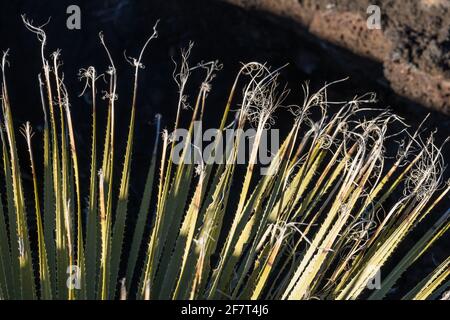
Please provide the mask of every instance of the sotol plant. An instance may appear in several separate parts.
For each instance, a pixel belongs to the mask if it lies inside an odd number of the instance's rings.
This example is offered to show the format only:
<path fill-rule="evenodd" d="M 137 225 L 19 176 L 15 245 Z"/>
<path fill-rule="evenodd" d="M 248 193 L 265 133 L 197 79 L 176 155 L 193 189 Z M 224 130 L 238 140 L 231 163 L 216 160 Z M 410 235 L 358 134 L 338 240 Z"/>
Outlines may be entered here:
<path fill-rule="evenodd" d="M 81 71 L 87 82 L 86 90 L 92 90 L 91 168 L 80 168 L 68 94 L 63 82 L 58 51 L 47 60 L 45 52 L 46 37 L 44 31 L 24 19 L 25 25 L 37 35 L 42 47 L 42 74 L 39 78 L 45 124 L 39 148 L 43 148 L 43 175 L 38 177 L 33 151 L 33 133 L 29 122 L 21 130 L 28 149 L 30 169 L 20 169 L 17 149 L 23 145 L 16 138 L 6 80 L 6 53 L 2 60 L 2 103 L 1 132 L 5 194 L 0 197 L 0 298 L 5 299 L 105 299 L 120 298 L 155 299 L 307 299 L 312 298 L 329 299 L 384 298 L 407 269 L 448 230 L 450 210 L 440 214 L 433 224 L 393 267 L 381 269 L 381 286 L 376 290 L 365 289 L 415 226 L 436 217 L 430 214 L 438 202 L 447 197 L 450 187 L 443 182 L 444 165 L 441 149 L 433 143 L 433 135 L 424 141 L 418 133 L 387 133 L 391 123 L 400 120 L 390 113 L 378 110 L 372 120 L 358 115 L 369 111 L 363 105 L 374 98 L 367 95 L 339 103 L 327 101 L 327 86 L 312 95 L 305 86 L 303 104 L 296 106 L 283 106 L 288 91 L 278 89 L 277 80 L 279 69 L 274 71 L 259 63 L 249 63 L 242 66 L 231 89 L 215 139 L 218 146 L 225 128 L 243 129 L 253 126 L 254 134 L 248 165 L 236 165 L 242 130 L 228 142 L 231 146 L 222 165 L 203 159 L 197 163 L 173 164 L 176 137 L 164 130 L 160 139 L 160 117 L 157 117 L 156 138 L 140 205 L 136 211 L 128 207 L 138 77 L 145 49 L 157 35 L 156 30 L 145 44 L 137 59 L 129 59 L 135 71 L 128 136 L 123 162 L 116 153 L 115 118 L 117 72 L 102 35 L 101 40 L 111 66 L 104 76 L 110 85 L 105 97 L 108 113 L 101 151 L 97 137 L 97 71 L 92 67 Z M 192 72 L 204 72 L 205 76 L 192 108 L 189 135 L 193 135 L 193 122 L 202 119 L 212 78 L 220 66 L 216 62 L 202 63 L 194 67 L 187 65 L 191 46 L 182 53 L 182 60 L 174 75 L 179 88 L 179 99 L 174 129 L 178 127 L 186 108 L 186 84 Z M 263 131 L 272 124 L 274 113 L 283 108 L 292 115 L 292 124 L 280 147 L 274 154 L 266 175 L 258 175 L 256 160 Z M 450 257 L 414 287 L 403 290 L 405 299 L 439 298 L 448 286 Z M 384 145 L 402 134 L 406 136 L 393 159 L 386 158 Z M 195 151 L 189 139 L 182 143 L 181 156 L 186 159 Z M 23 187 L 22 174 L 31 172 L 33 195 Z M 132 230 L 129 251 L 123 252 L 125 228 Z M 89 173 L 91 182 L 87 187 L 80 185 L 80 169 Z M 34 208 L 25 207 L 25 196 L 34 198 Z M 115 189 L 113 181 L 120 175 L 119 190 Z M 135 225 L 130 225 L 129 215 L 137 216 Z M 84 193 L 88 194 L 87 205 L 81 200 Z M 329 116 L 328 107 L 339 111 Z M 117 169 L 116 161 L 124 165 Z"/>

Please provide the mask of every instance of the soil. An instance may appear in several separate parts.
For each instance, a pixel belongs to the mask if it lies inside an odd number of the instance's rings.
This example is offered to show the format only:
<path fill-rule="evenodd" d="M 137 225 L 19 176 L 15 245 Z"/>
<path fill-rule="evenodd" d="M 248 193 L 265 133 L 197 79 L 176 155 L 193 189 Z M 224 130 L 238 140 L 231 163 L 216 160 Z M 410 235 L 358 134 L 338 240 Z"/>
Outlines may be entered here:
<path fill-rule="evenodd" d="M 357 54 L 371 58 L 383 64 L 385 76 L 394 91 L 431 108 L 434 108 L 450 115 L 450 0 L 408 0 L 404 1 L 392 0 L 356 0 L 285 0 L 281 1 L 273 0 L 254 1 L 250 0 L 226 0 L 230 2 L 251 9 L 263 10 L 275 15 L 283 16 L 305 27 L 312 33 L 323 39 L 344 47 Z M 381 19 L 381 29 L 368 29 L 367 24 L 368 15 L 367 10 L 369 5 L 376 5 L 380 7 Z"/>
<path fill-rule="evenodd" d="M 224 66 L 212 83 L 212 90 L 208 97 L 208 122 L 217 123 L 237 71 L 241 62 L 258 61 L 276 67 L 289 64 L 282 72 L 282 82 L 288 82 L 292 89 L 290 101 L 298 104 L 302 97 L 300 85 L 310 79 L 312 90 L 320 88 L 323 84 L 350 76 L 349 80 L 330 88 L 330 99 L 343 100 L 371 91 L 378 95 L 378 108 L 391 108 L 414 129 L 429 112 L 428 130 L 438 129 L 437 140 L 441 143 L 450 133 L 450 117 L 426 107 L 433 106 L 441 111 L 448 107 L 449 98 L 442 109 L 426 102 L 441 101 L 442 90 L 433 91 L 434 86 L 433 77 L 448 79 L 448 45 L 444 30 L 446 21 L 430 14 L 421 13 L 421 19 L 409 19 L 407 14 L 394 13 L 401 9 L 392 1 L 383 1 L 392 13 L 384 15 L 404 17 L 397 21 L 385 20 L 385 31 L 376 33 L 374 42 L 361 42 L 359 36 L 351 37 L 355 32 L 339 31 L 338 25 L 333 29 L 347 41 L 344 50 L 341 44 L 315 36 L 310 30 L 311 26 L 320 34 L 325 34 L 327 29 L 321 26 L 321 19 L 304 11 L 289 10 L 280 15 L 284 4 L 300 4 L 321 11 L 329 1 L 299 1 L 281 0 L 277 2 L 282 8 L 275 13 L 247 10 L 220 1 L 196 0 L 126 0 L 78 1 L 70 0 L 51 1 L 16 0 L 0 4 L 0 51 L 10 47 L 10 67 L 6 70 L 16 129 L 26 121 L 30 121 L 39 135 L 43 122 L 37 78 L 37 74 L 41 72 L 39 44 L 35 36 L 25 29 L 19 15 L 24 13 L 37 24 L 45 23 L 50 15 L 52 21 L 45 27 L 48 38 L 47 52 L 61 48 L 65 82 L 71 95 L 72 111 L 81 166 L 89 166 L 90 124 L 89 96 L 77 97 L 84 85 L 77 77 L 79 68 L 95 65 L 99 72 L 104 72 L 109 63 L 96 35 L 102 30 L 115 61 L 119 76 L 118 125 L 118 137 L 125 137 L 128 124 L 133 70 L 123 57 L 123 51 L 134 57 L 150 33 L 156 20 L 161 19 L 159 26 L 159 38 L 152 43 L 144 58 L 145 69 L 141 71 L 138 104 L 130 208 L 137 208 L 152 148 L 154 114 L 163 114 L 163 126 L 171 128 L 176 112 L 177 88 L 172 78 L 173 64 L 171 57 L 179 58 L 179 49 L 188 45 L 191 40 L 195 42 L 191 58 L 193 62 L 219 59 Z M 431 271 L 449 252 L 448 237 L 434 246 L 430 252 L 421 259 L 420 266 L 402 278 L 399 286 L 411 287 L 419 277 Z M 339 18 L 345 21 L 362 20 L 353 13 L 365 6 L 367 1 L 339 1 Z M 81 30 L 67 30 L 66 25 L 66 7 L 72 4 L 79 4 L 82 15 Z M 425 34 L 424 38 L 416 36 L 423 50 L 413 50 L 406 38 L 395 32 L 397 24 L 410 26 L 408 37 Z M 281 114 L 276 125 L 286 130 L 293 120 Z M 191 101 L 199 84 L 198 79 L 193 78 L 189 89 Z M 88 186 L 88 175 L 81 169 L 83 185 Z M 445 200 L 436 212 L 442 212 L 450 206 Z M 411 246 L 420 233 L 420 229 L 406 244 Z M 237 1 L 246 6 L 254 6 L 255 1 Z M 416 1 L 403 1 L 411 11 Z M 387 29 L 395 33 L 388 38 L 399 40 L 387 41 Z M 126 139 L 117 139 L 122 141 L 118 148 L 120 155 Z M 21 159 L 26 159 L 26 148 L 21 148 Z M 450 159 L 450 148 L 445 148 L 445 158 Z M 385 59 L 398 51 L 396 60 Z M 424 85 L 430 94 L 419 91 Z M 418 92 L 413 96 L 409 95 L 413 88 Z M 321 12 L 325 20 L 329 13 Z M 100 111 L 105 113 L 105 107 L 100 107 Z M 129 223 L 134 223 L 132 214 Z M 395 76 L 402 78 L 395 82 Z M 436 49 L 428 49 L 433 44 Z"/>

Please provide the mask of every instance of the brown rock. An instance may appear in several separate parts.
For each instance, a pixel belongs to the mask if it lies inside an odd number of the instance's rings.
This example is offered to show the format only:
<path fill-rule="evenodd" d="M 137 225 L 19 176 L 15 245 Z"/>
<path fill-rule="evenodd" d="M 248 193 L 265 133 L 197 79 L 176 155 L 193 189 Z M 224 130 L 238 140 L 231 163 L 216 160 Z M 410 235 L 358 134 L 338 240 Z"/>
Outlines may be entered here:
<path fill-rule="evenodd" d="M 309 27 L 310 32 L 330 42 L 349 49 L 354 53 L 382 62 L 391 50 L 392 46 L 390 41 L 386 38 L 381 30 L 377 29 L 368 29 L 366 19 L 358 13 L 348 12 L 326 11 L 324 12 L 320 11 L 315 14 Z"/>
<path fill-rule="evenodd" d="M 440 76 L 434 76 L 419 69 L 404 60 L 395 61 L 390 60 L 384 62 L 384 74 L 389 81 L 393 90 L 400 95 L 408 97 L 424 105 L 429 106 L 450 116 L 450 81 Z"/>
<path fill-rule="evenodd" d="M 255 10 L 263 10 L 273 14 L 289 18 L 318 37 L 327 41 L 343 47 L 357 54 L 374 60 L 383 63 L 385 77 L 391 82 L 391 86 L 396 92 L 424 105 L 450 115 L 450 98 L 449 94 L 450 70 L 450 0 L 389 0 L 379 1 L 357 0 L 224 0 L 236 5 Z M 371 2 L 377 4 L 381 7 L 382 19 L 382 29 L 367 29 L 367 16 L 366 9 Z"/>

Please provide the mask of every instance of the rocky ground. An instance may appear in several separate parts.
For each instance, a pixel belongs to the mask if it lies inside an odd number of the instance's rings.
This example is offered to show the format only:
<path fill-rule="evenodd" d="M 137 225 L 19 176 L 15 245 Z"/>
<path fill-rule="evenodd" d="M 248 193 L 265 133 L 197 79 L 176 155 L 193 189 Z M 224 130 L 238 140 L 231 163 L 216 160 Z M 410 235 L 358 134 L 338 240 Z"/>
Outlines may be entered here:
<path fill-rule="evenodd" d="M 266 11 L 272 14 L 286 17 L 306 28 L 309 32 L 323 39 L 348 49 L 356 54 L 368 57 L 383 64 L 384 75 L 395 92 L 427 106 L 438 110 L 446 114 L 450 114 L 450 0 L 445 0 L 334 0 L 224 0 L 250 9 Z M 368 5 L 378 5 L 381 10 L 381 29 L 367 29 Z"/>

